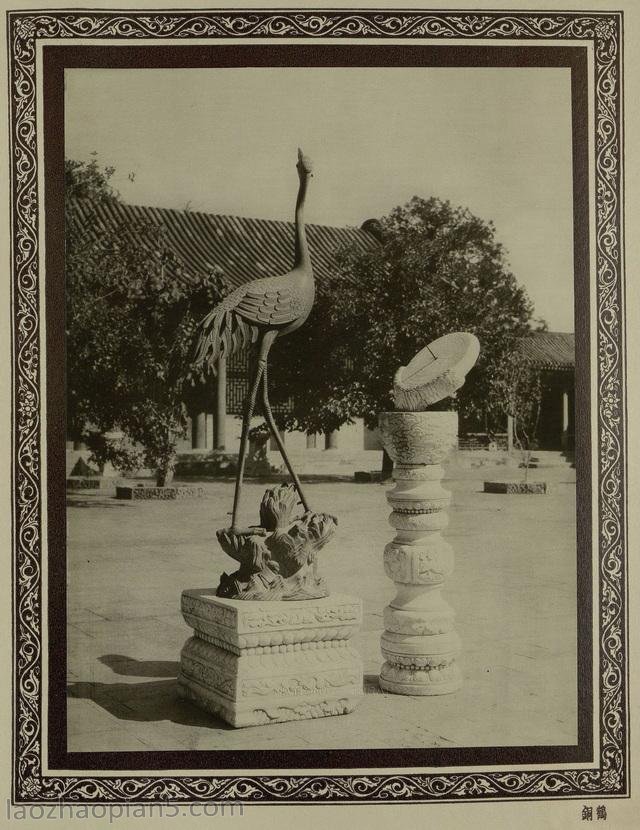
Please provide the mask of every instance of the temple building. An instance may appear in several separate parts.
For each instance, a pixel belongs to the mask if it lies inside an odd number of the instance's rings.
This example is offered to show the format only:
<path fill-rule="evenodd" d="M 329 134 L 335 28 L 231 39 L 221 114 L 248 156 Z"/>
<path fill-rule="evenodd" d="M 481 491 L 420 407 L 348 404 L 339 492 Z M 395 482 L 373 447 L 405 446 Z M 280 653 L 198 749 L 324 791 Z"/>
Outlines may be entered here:
<path fill-rule="evenodd" d="M 521 340 L 520 346 L 523 359 L 540 373 L 542 391 L 540 414 L 537 433 L 538 450 L 559 450 L 570 454 L 574 450 L 575 366 L 575 334 L 543 331 L 532 333 Z"/>
<path fill-rule="evenodd" d="M 78 200 L 73 205 L 78 221 L 91 220 L 94 233 L 99 236 L 101 227 L 163 226 L 165 241 L 184 263 L 187 271 L 205 273 L 219 267 L 231 290 L 249 280 L 287 272 L 291 268 L 294 245 L 294 226 L 292 222 L 234 217 L 195 212 L 136 206 L 109 201 L 98 204 Z M 540 423 L 540 449 L 573 449 L 574 369 L 574 335 L 549 332 L 535 332 L 522 341 L 523 357 L 542 372 L 543 396 Z M 191 413 L 187 436 L 178 443 L 179 454 L 201 454 L 217 449 L 230 453 L 239 451 L 240 423 L 248 373 L 246 353 L 233 354 L 228 362 L 219 362 L 217 376 L 212 378 L 208 405 L 201 411 Z M 359 228 L 306 225 L 307 237 L 318 292 L 326 290 L 335 271 L 334 253 L 343 245 L 354 245 L 366 252 L 380 245 L 377 220 L 368 220 Z M 307 435 L 291 432 L 285 435 L 288 452 L 299 458 L 304 455 L 318 465 L 321 455 L 313 450 L 340 450 L 339 455 L 364 464 L 370 451 L 382 449 L 376 431 L 368 430 L 359 418 L 354 424 L 344 426 L 337 432 L 324 435 Z M 487 447 L 495 444 L 495 437 L 471 433 L 461 437 L 461 448 Z M 508 431 L 505 424 L 505 434 L 499 437 L 498 446 L 506 449 Z"/>

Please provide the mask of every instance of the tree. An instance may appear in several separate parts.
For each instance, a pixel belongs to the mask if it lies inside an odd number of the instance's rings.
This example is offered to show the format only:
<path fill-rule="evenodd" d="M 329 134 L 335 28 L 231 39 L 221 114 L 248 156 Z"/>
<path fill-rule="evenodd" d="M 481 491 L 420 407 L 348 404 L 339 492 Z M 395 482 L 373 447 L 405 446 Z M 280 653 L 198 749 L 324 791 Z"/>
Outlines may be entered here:
<path fill-rule="evenodd" d="M 503 247 L 496 241 L 494 225 L 471 214 L 469 210 L 440 200 L 414 197 L 407 205 L 397 208 L 379 222 L 380 247 L 364 252 L 354 246 L 341 249 L 337 255 L 337 274 L 329 286 L 323 286 L 308 322 L 295 333 L 277 343 L 273 351 L 273 389 L 283 405 L 278 416 L 280 426 L 314 432 L 332 430 L 361 416 L 370 428 L 376 425 L 378 413 L 393 407 L 392 386 L 394 373 L 431 340 L 458 329 L 475 333 L 481 344 L 481 356 L 455 401 L 443 401 L 440 408 L 458 408 L 464 420 L 483 423 L 487 431 L 505 428 L 489 399 L 494 377 L 515 338 L 528 331 L 533 305 L 508 269 Z"/>
<path fill-rule="evenodd" d="M 83 435 L 90 423 L 100 435 L 94 435 L 91 444 L 96 460 L 133 468 L 142 464 L 157 470 L 157 484 L 164 484 L 172 474 L 177 439 L 186 429 L 186 403 L 204 391 L 185 392 L 182 378 L 186 375 L 194 330 L 203 310 L 218 302 L 226 290 L 219 273 L 188 273 L 180 259 L 170 249 L 162 226 L 146 223 L 122 223 L 112 227 L 96 221 L 95 208 L 101 203 L 120 199 L 109 183 L 114 171 L 112 167 L 101 168 L 95 156 L 89 163 L 68 160 L 65 165 L 66 186 L 65 199 L 66 244 L 67 423 L 70 434 Z M 126 441 L 116 444 L 99 436 L 115 427 L 123 431 Z M 83 211 L 76 209 L 82 199 Z"/>
<path fill-rule="evenodd" d="M 525 361 L 516 344 L 509 350 L 491 381 L 490 400 L 497 413 L 505 414 L 510 417 L 514 445 L 520 451 L 526 483 L 533 450 L 537 448 L 537 433 L 540 415 L 542 386 L 540 372 Z"/>

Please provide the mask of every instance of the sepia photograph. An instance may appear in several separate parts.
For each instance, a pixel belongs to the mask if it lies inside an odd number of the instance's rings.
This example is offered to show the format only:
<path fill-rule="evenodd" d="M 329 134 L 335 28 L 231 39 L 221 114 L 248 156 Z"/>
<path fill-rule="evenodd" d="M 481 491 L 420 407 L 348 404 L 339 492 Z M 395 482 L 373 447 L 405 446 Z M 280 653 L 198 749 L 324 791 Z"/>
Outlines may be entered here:
<path fill-rule="evenodd" d="M 624 383 L 622 336 L 620 77 L 621 18 L 614 12 L 553 14 L 414 12 L 104 12 L 9 12 L 12 79 L 14 324 L 16 615 L 14 799 L 77 801 L 362 802 L 595 797 L 628 793 L 626 746 Z"/>
<path fill-rule="evenodd" d="M 570 72 L 563 68 L 247 68 L 69 70 L 65 72 L 65 278 L 66 282 L 68 738 L 70 751 L 169 749 L 298 749 L 577 744 L 576 531 L 574 437 L 575 344 Z M 219 631 L 228 612 L 243 613 L 238 600 L 274 602 L 278 617 L 295 608 L 290 624 L 275 622 L 247 640 L 246 658 L 237 631 Z M 331 620 L 330 628 L 296 621 L 306 608 Z M 196 631 L 178 660 L 188 627 Z"/>

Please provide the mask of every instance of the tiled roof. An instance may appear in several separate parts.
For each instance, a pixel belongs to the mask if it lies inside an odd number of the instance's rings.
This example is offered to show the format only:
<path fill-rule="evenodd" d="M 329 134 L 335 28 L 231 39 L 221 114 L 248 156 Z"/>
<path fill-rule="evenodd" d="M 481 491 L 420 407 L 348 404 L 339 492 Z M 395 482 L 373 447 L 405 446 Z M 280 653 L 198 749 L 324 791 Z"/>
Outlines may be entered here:
<path fill-rule="evenodd" d="M 524 357 L 528 362 L 540 369 L 550 369 L 573 370 L 575 366 L 575 335 L 572 333 L 546 332 L 534 332 L 521 339 L 520 347 Z"/>
<path fill-rule="evenodd" d="M 98 234 L 101 227 L 119 228 L 124 224 L 129 228 L 149 224 L 164 227 L 168 244 L 183 261 L 188 271 L 206 273 L 219 266 L 228 284 L 233 287 L 254 279 L 286 273 L 293 266 L 294 238 L 294 224 L 290 222 L 227 216 L 195 212 L 127 205 L 112 200 L 98 204 L 88 200 L 75 200 L 71 214 L 79 220 L 93 218 Z M 320 291 L 335 271 L 334 252 L 343 244 L 354 244 L 363 250 L 375 248 L 379 244 L 372 235 L 360 228 L 306 225 L 307 236 L 313 268 Z"/>
<path fill-rule="evenodd" d="M 88 200 L 74 200 L 71 219 L 92 221 L 96 236 L 104 226 L 117 229 L 125 225 L 135 238 L 135 228 L 151 224 L 164 227 L 168 244 L 184 263 L 187 271 L 205 273 L 218 265 L 231 288 L 253 279 L 285 273 L 293 266 L 294 224 L 290 222 L 239 217 L 129 205 L 114 201 L 98 203 Z M 336 227 L 310 224 L 305 227 L 315 276 L 320 292 L 336 271 L 333 253 L 343 245 L 354 244 L 362 250 L 372 250 L 380 244 L 371 231 L 349 227 Z M 535 332 L 522 339 L 521 348 L 525 358 L 539 368 L 572 370 L 575 364 L 575 338 L 573 333 Z"/>

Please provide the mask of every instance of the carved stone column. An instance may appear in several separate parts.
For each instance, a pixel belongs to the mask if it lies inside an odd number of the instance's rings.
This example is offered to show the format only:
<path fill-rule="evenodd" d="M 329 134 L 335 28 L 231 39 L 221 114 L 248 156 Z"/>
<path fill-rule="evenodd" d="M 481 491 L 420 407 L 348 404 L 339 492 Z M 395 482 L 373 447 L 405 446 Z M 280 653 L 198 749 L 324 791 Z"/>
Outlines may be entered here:
<path fill-rule="evenodd" d="M 460 639 L 454 628 L 454 611 L 441 595 L 443 583 L 453 570 L 453 549 L 440 533 L 448 524 L 447 510 L 451 494 L 440 485 L 443 474 L 442 462 L 457 443 L 458 419 L 456 412 L 395 412 L 382 413 L 378 419 L 384 447 L 394 461 L 394 488 L 387 493 L 387 499 L 393 509 L 388 520 L 397 533 L 384 550 L 384 571 L 395 583 L 398 594 L 384 610 L 385 630 L 381 639 L 382 654 L 386 661 L 381 668 L 380 686 L 389 692 L 411 695 L 433 695 L 454 692 L 461 686 L 461 675 L 457 660 L 460 650 Z"/>

